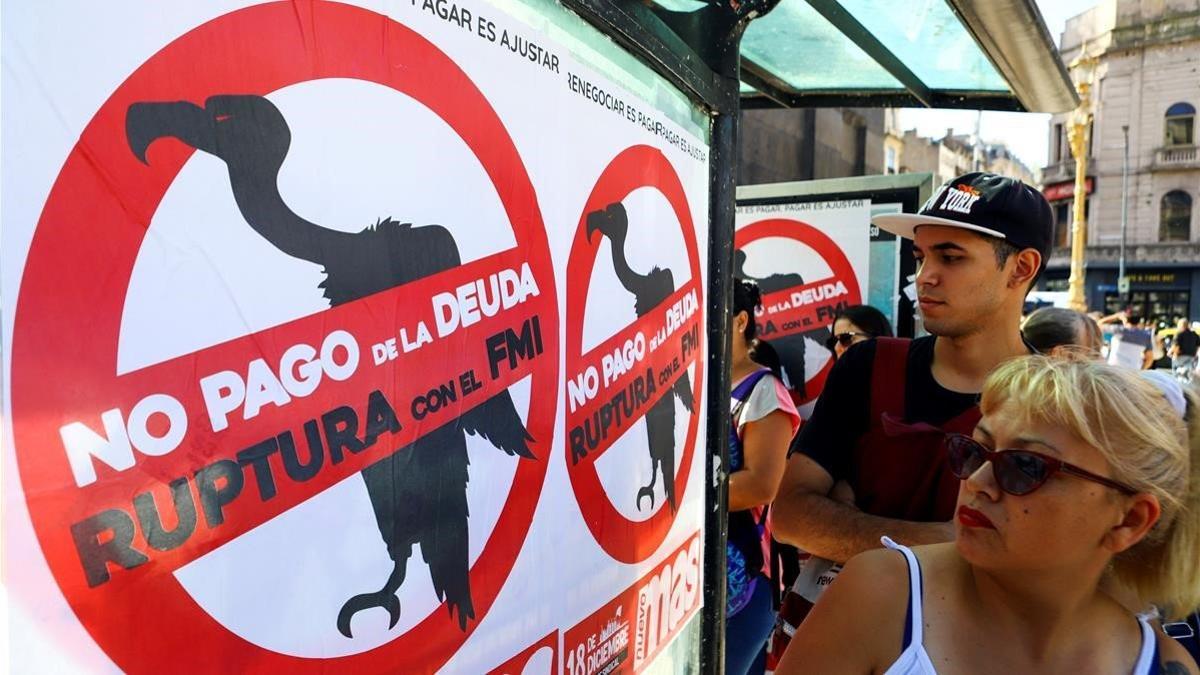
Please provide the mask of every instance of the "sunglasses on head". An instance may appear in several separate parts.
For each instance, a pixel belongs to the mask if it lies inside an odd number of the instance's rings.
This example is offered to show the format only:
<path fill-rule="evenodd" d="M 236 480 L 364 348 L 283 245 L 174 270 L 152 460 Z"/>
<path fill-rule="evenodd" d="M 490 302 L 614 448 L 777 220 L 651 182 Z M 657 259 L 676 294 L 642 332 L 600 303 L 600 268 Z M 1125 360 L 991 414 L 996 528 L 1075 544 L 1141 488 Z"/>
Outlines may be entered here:
<path fill-rule="evenodd" d="M 1097 483 L 1127 494 L 1134 494 L 1138 491 L 1127 485 L 1099 475 L 1053 457 L 1026 450 L 1012 449 L 991 450 L 972 438 L 961 434 L 948 434 L 945 441 L 950 468 L 953 474 L 964 481 L 987 462 L 991 463 L 994 477 L 998 486 L 1003 492 L 1016 496 L 1028 495 L 1042 486 L 1054 475 L 1060 472 Z"/>

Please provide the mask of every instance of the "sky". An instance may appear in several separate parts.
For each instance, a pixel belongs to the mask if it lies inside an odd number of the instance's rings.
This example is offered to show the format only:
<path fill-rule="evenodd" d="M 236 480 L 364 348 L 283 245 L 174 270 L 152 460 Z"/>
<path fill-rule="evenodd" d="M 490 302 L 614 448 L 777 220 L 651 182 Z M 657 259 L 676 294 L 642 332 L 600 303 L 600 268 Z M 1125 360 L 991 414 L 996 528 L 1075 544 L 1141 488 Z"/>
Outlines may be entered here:
<path fill-rule="evenodd" d="M 985 111 L 980 122 L 980 136 L 986 142 L 1004 142 L 1033 172 L 1047 163 L 1049 114 L 998 112 Z M 977 111 L 957 110 L 901 109 L 899 121 L 903 129 L 917 128 L 919 135 L 940 139 L 950 127 L 958 134 L 974 133 Z M 1099 0 L 1037 0 L 1038 7 L 1055 43 L 1059 41 L 1067 20 L 1097 5 Z"/>

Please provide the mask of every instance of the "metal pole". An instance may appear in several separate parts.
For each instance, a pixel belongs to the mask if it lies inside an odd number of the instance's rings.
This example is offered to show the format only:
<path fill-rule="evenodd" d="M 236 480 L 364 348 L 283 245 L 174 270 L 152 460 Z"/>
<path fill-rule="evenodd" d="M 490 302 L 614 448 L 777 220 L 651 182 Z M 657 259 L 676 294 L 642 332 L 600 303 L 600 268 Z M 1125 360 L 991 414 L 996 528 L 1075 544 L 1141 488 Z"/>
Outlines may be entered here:
<path fill-rule="evenodd" d="M 737 148 L 738 114 L 720 113 L 713 119 L 710 162 L 711 172 L 709 263 L 709 332 L 708 391 L 709 411 L 707 429 L 709 451 L 706 455 L 705 478 L 707 485 L 704 558 L 704 621 L 702 627 L 700 673 L 722 673 L 724 666 L 724 650 L 726 587 L 726 567 L 725 552 L 728 524 L 728 440 L 730 418 L 719 406 L 727 407 L 730 387 L 730 348 L 734 221 L 736 185 L 733 168 Z"/>
<path fill-rule="evenodd" d="M 1088 310 L 1085 290 L 1086 222 L 1085 213 L 1087 157 L 1089 145 L 1091 114 L 1090 88 L 1092 81 L 1092 68 L 1096 62 L 1096 58 L 1087 56 L 1085 52 L 1072 62 L 1071 67 L 1077 78 L 1076 86 L 1080 100 L 1079 107 L 1072 113 L 1068 130 L 1068 140 L 1076 161 L 1072 236 L 1068 304 L 1073 309 L 1083 312 Z"/>
<path fill-rule="evenodd" d="M 1086 239 L 1086 220 L 1085 215 L 1088 123 L 1090 115 L 1078 110 L 1071 124 L 1069 138 L 1076 162 L 1076 169 L 1074 193 L 1071 259 L 1068 302 L 1073 309 L 1083 312 L 1087 312 L 1087 303 L 1085 295 L 1084 266 Z M 1081 95 L 1086 93 L 1087 86 L 1080 86 Z"/>
<path fill-rule="evenodd" d="M 1122 198 L 1121 233 L 1119 259 L 1118 284 L 1123 284 L 1126 277 L 1126 247 L 1128 212 L 1128 182 L 1129 160 L 1129 125 L 1122 125 L 1124 140 L 1124 150 L 1122 176 Z M 1123 306 L 1127 301 L 1128 291 L 1119 292 Z"/>

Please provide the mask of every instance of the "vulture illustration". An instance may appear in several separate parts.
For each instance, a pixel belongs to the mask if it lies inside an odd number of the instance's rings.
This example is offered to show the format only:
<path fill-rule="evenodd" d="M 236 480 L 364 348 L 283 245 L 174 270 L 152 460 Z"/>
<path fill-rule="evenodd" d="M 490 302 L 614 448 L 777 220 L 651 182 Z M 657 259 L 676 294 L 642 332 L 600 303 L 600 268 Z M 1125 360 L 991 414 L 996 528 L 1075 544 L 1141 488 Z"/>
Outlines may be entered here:
<path fill-rule="evenodd" d="M 785 384 L 796 392 L 802 398 L 806 398 L 806 338 L 815 342 L 819 345 L 825 345 L 830 336 L 831 326 L 820 326 L 814 329 L 785 336 L 772 335 L 769 338 L 778 355 L 786 380 Z M 794 273 L 780 274 L 776 273 L 762 278 L 754 277 L 745 272 L 746 254 L 741 250 L 735 250 L 734 278 L 746 279 L 757 283 L 763 295 L 802 286 L 805 282 L 802 276 Z"/>
<path fill-rule="evenodd" d="M 596 231 L 610 239 L 614 269 L 621 285 L 634 296 L 634 309 L 639 318 L 654 310 L 676 290 L 671 270 L 654 267 L 646 274 L 639 274 L 629 267 L 625 253 L 625 245 L 628 228 L 628 218 L 623 204 L 616 202 L 599 211 L 589 213 L 585 222 L 589 240 Z M 637 495 L 637 507 L 641 510 L 642 498 L 649 497 L 650 508 L 654 508 L 654 488 L 658 474 L 662 473 L 665 494 L 672 513 L 676 509 L 674 476 L 675 466 L 675 417 L 674 396 L 664 395 L 646 412 L 646 425 L 652 469 L 649 485 L 640 488 Z M 689 411 L 694 411 L 693 394 L 689 376 L 685 371 L 675 384 L 672 391 Z"/>
<path fill-rule="evenodd" d="M 223 160 L 227 165 L 231 189 L 241 214 L 253 230 L 286 255 L 323 266 L 326 279 L 320 286 L 332 307 L 461 265 L 457 246 L 449 231 L 435 224 L 417 227 L 385 218 L 356 233 L 337 231 L 309 222 L 291 210 L 280 195 L 276 179 L 290 147 L 291 131 L 279 109 L 266 98 L 255 95 L 216 95 L 205 100 L 204 108 L 189 102 L 141 102 L 130 105 L 126 119 L 127 140 L 133 153 L 144 163 L 149 145 L 161 137 L 172 137 Z M 389 612 L 389 628 L 395 627 L 401 612 L 397 591 L 403 583 L 414 543 L 419 544 L 436 592 L 463 631 L 474 615 L 469 576 L 467 483 L 469 459 L 464 433 L 481 436 L 507 455 L 536 460 L 528 444 L 532 441 L 506 390 L 419 439 L 368 466 L 361 471 L 382 539 L 394 567 L 380 590 L 356 595 L 346 600 L 336 619 L 337 629 L 349 639 L 353 614 L 375 606 Z"/>

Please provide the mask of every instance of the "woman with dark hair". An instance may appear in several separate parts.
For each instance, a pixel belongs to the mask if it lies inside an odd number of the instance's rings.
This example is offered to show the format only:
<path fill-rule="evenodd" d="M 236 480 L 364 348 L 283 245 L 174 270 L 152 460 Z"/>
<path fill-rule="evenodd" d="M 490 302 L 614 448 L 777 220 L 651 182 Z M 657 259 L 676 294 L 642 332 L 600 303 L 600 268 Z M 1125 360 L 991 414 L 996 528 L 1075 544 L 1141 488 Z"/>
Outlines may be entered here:
<path fill-rule="evenodd" d="M 762 672 L 765 659 L 764 644 L 774 622 L 771 583 L 763 571 L 767 556 L 766 509 L 775 497 L 785 466 L 788 447 L 801 419 L 787 390 L 778 378 L 751 358 L 756 336 L 755 310 L 761 303 L 761 294 L 756 284 L 743 280 L 734 280 L 733 329 L 731 339 L 731 431 L 729 441 L 729 519 L 727 549 L 727 612 L 725 672 L 734 675 Z"/>
<path fill-rule="evenodd" d="M 834 352 L 836 358 L 840 358 L 851 345 L 878 337 L 893 337 L 892 328 L 887 318 L 877 309 L 869 305 L 855 305 L 843 309 L 837 313 L 833 325 L 833 334 L 827 346 Z"/>

